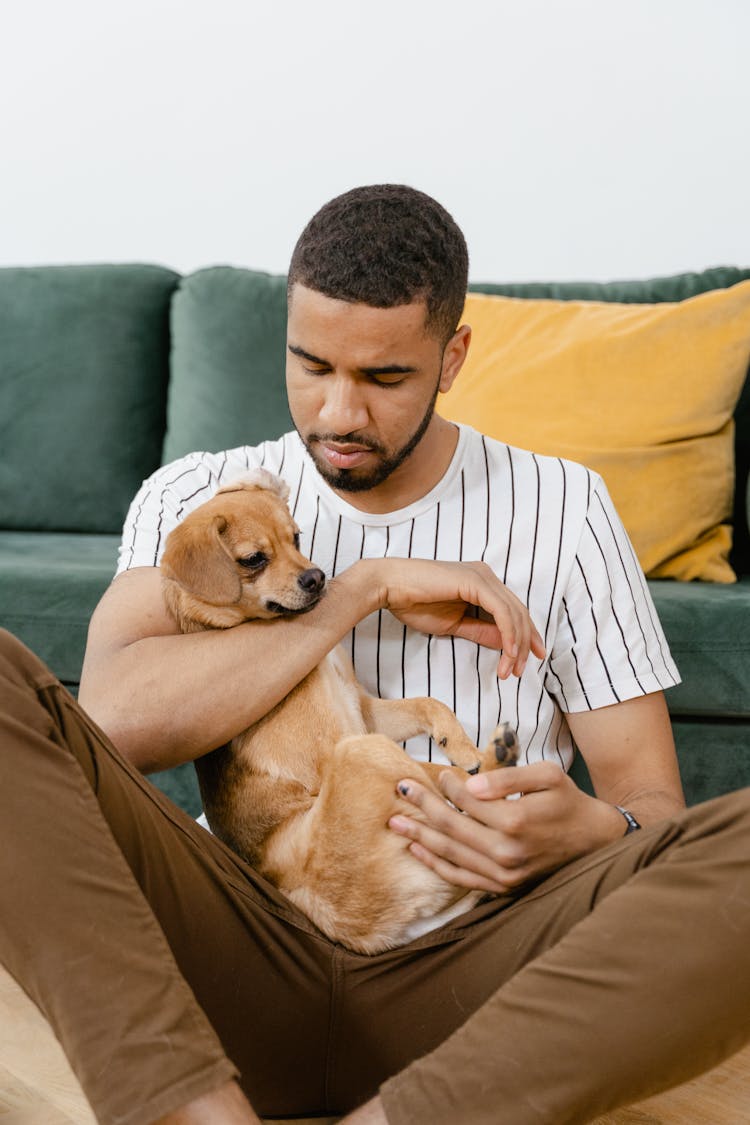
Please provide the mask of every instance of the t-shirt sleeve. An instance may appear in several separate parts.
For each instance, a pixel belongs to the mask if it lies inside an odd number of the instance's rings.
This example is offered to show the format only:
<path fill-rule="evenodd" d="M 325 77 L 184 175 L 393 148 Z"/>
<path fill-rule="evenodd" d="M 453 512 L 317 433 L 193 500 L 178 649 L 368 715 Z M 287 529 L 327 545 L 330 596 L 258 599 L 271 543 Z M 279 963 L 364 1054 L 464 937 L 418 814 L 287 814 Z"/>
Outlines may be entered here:
<path fill-rule="evenodd" d="M 547 689 L 566 713 L 591 710 L 671 687 L 681 680 L 673 661 L 641 567 L 602 479 L 592 474 L 592 491 L 576 554 L 560 604 L 556 634 L 547 674 Z"/>
<path fill-rule="evenodd" d="M 131 503 L 124 525 L 118 557 L 117 574 L 136 567 L 158 567 L 165 546 L 166 538 L 180 520 L 211 497 L 232 475 L 237 476 L 242 469 L 254 467 L 255 461 L 248 455 L 254 451 L 243 451 L 244 465 L 233 465 L 227 454 L 194 453 L 160 468 L 145 480 Z"/>

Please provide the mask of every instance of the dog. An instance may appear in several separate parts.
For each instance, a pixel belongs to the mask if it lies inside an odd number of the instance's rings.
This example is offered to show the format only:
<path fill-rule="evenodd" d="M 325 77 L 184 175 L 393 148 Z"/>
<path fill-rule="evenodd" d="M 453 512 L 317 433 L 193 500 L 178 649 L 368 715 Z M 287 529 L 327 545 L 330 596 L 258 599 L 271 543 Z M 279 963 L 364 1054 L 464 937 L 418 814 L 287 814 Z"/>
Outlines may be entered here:
<path fill-rule="evenodd" d="M 210 830 L 275 885 L 330 939 L 356 952 L 370 954 L 401 945 L 433 926 L 436 915 L 447 919 L 471 908 L 483 895 L 452 886 L 410 854 L 408 840 L 387 828 L 389 818 L 398 812 L 423 820 L 421 812 L 398 795 L 396 785 L 407 773 L 438 794 L 437 777 L 448 767 L 473 772 L 516 763 L 518 752 L 515 734 L 503 723 L 484 752 L 479 752 L 447 705 L 429 698 L 388 701 L 370 696 L 357 681 L 348 655 L 338 645 L 283 701 L 231 743 L 194 761 Z M 271 619 L 305 613 L 324 597 L 326 576 L 299 551 L 299 533 L 287 505 L 288 489 L 282 480 L 261 468 L 225 486 L 171 531 L 160 566 L 165 604 L 182 632 L 229 627 L 255 619 Z M 418 734 L 430 734 L 454 767 L 410 760 L 398 744 Z"/>

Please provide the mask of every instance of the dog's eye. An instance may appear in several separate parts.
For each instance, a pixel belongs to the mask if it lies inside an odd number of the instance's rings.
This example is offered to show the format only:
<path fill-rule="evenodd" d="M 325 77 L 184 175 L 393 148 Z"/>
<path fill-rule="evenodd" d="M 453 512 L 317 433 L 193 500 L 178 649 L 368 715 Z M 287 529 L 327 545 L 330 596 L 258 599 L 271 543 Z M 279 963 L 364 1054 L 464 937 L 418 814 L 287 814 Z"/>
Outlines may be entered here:
<path fill-rule="evenodd" d="M 258 570 L 264 567 L 268 561 L 267 556 L 261 552 L 257 552 L 247 557 L 241 558 L 237 560 L 240 565 L 250 570 Z"/>
<path fill-rule="evenodd" d="M 300 543 L 300 534 L 299 532 L 295 532 L 294 537 L 294 544 L 295 548 L 299 549 Z"/>

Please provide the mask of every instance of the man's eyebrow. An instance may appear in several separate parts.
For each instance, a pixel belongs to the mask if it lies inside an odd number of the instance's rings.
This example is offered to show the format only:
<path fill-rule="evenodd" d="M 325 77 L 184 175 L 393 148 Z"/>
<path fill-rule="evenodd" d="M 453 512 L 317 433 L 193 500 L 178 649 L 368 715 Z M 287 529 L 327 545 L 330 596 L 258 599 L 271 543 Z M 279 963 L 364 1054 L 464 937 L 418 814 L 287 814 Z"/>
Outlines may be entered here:
<path fill-rule="evenodd" d="M 417 369 L 413 366 L 394 364 L 378 366 L 371 366 L 360 368 L 361 373 L 367 376 L 393 375 L 414 373 Z M 288 349 L 291 353 L 313 364 L 323 367 L 331 367 L 329 361 L 316 356 L 297 345 L 288 344 Z"/>
<path fill-rule="evenodd" d="M 361 372 L 368 376 L 374 376 L 396 374 L 407 374 L 412 373 L 417 369 L 413 367 L 395 364 L 361 368 Z"/>
<path fill-rule="evenodd" d="M 291 353 L 312 363 L 319 366 L 330 366 L 328 361 L 315 356 L 296 345 L 288 344 L 288 349 Z"/>

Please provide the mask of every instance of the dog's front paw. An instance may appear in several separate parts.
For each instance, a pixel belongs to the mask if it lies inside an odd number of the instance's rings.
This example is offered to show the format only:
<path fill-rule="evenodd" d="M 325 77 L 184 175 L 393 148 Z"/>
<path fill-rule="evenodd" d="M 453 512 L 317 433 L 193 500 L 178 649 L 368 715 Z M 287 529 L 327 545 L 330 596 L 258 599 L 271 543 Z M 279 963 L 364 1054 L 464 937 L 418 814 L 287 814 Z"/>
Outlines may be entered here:
<path fill-rule="evenodd" d="M 516 733 L 508 722 L 498 724 L 488 745 L 483 752 L 481 767 L 481 771 L 517 765 L 520 755 L 520 749 Z"/>
<path fill-rule="evenodd" d="M 434 730 L 432 735 L 434 742 L 452 764 L 461 768 L 470 773 L 477 773 L 481 767 L 483 758 L 479 751 L 460 727 L 459 732 Z"/>

